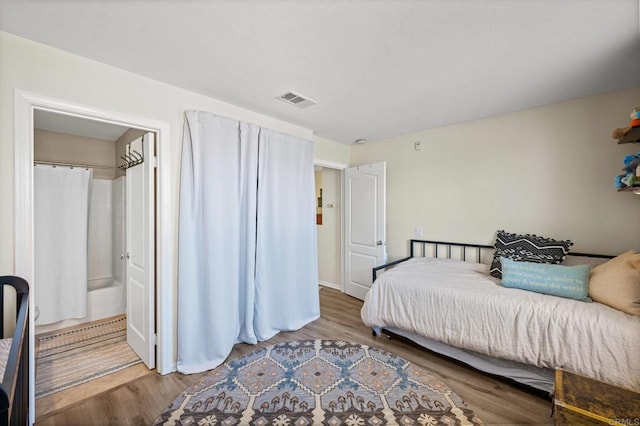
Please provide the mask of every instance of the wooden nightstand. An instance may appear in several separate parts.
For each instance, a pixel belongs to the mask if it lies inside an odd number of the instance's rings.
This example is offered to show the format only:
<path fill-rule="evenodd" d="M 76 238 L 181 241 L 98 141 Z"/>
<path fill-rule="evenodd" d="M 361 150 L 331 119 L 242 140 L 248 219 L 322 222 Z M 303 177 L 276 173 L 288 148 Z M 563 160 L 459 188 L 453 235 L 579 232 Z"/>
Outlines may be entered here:
<path fill-rule="evenodd" d="M 621 388 L 561 370 L 556 370 L 555 381 L 554 412 L 554 425 L 601 425 L 605 424 L 612 425 L 640 426 L 640 394 L 626 389 Z"/>

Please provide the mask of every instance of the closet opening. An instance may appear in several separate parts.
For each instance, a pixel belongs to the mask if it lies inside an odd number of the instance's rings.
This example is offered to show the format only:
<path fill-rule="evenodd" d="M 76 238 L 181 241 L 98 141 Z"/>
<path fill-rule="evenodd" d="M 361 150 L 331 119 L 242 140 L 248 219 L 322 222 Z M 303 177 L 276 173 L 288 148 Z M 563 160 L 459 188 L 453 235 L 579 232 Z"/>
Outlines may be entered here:
<path fill-rule="evenodd" d="M 343 291 L 343 222 L 343 177 L 346 164 L 341 164 L 316 160 L 314 166 L 316 197 L 316 212 L 318 267 L 318 280 L 319 288 L 327 287 Z"/>
<path fill-rule="evenodd" d="M 35 387 L 36 419 L 56 409 L 149 373 L 155 369 L 155 219 L 156 215 L 155 172 L 156 134 L 147 130 L 36 108 L 33 114 L 33 194 L 34 276 L 32 286 L 34 297 L 32 316 L 35 326 Z"/>

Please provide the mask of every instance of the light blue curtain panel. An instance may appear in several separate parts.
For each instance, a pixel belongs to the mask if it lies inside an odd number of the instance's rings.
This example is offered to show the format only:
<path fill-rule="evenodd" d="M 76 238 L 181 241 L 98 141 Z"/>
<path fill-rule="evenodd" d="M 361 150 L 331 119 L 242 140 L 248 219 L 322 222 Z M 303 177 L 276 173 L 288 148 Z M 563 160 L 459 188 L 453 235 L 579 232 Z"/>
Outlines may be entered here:
<path fill-rule="evenodd" d="M 236 342 L 254 343 L 271 337 L 279 331 L 296 329 L 319 317 L 312 147 L 311 142 L 206 112 L 190 111 L 185 115 L 180 193 L 178 296 L 178 371 L 185 373 L 194 373 L 214 368 L 224 362 Z"/>
<path fill-rule="evenodd" d="M 241 335 L 247 343 L 257 343 L 253 331 L 253 306 L 247 307 L 248 298 L 247 287 L 253 284 L 247 280 L 247 269 L 251 269 L 255 252 L 255 232 L 245 218 L 255 216 L 255 183 L 249 184 L 250 175 L 257 166 L 258 129 L 250 125 L 241 126 L 238 121 L 203 112 L 189 111 L 186 115 L 184 129 L 180 193 L 179 233 L 178 308 L 178 370 L 185 373 L 199 372 L 214 368 L 223 362 Z"/>
<path fill-rule="evenodd" d="M 296 330 L 319 317 L 319 304 L 315 210 L 315 185 L 312 142 L 263 128 L 260 133 L 256 267 L 256 277 L 255 330 L 258 340 L 267 340 L 280 331 Z"/>

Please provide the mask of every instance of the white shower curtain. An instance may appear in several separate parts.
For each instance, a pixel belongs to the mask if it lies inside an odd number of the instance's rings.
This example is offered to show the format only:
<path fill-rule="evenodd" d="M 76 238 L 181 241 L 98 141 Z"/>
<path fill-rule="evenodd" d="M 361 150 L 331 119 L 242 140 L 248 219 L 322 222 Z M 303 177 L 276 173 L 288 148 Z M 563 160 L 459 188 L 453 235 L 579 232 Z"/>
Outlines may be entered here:
<path fill-rule="evenodd" d="M 291 194 L 293 201 L 275 198 L 263 187 L 282 181 L 273 177 L 274 167 L 283 171 L 307 169 L 307 174 L 313 178 L 313 165 L 307 156 L 310 142 L 282 135 L 291 144 L 296 140 L 304 149 L 293 149 L 302 156 L 262 156 L 263 142 L 268 147 L 273 143 L 258 137 L 264 132 L 271 133 L 254 125 L 216 116 L 206 112 L 191 111 L 186 113 L 184 130 L 180 194 L 178 296 L 178 370 L 184 373 L 200 372 L 221 365 L 237 342 L 256 343 L 282 330 L 296 329 L 319 316 L 313 199 L 313 185 L 300 185 L 310 192 L 306 195 Z M 314 234 L 306 241 L 312 248 L 305 248 L 297 236 L 302 228 L 289 220 L 295 214 L 308 215 L 306 234 Z M 265 240 L 259 247 L 261 254 L 256 253 L 256 238 L 260 239 L 260 228 L 272 233 L 274 228 L 283 230 L 270 244 Z M 270 210 L 281 202 L 292 210 L 282 217 L 271 214 L 259 215 L 259 209 Z M 286 265 L 296 271 L 302 267 L 302 257 L 310 269 L 307 273 L 282 273 Z M 308 206 L 298 206 L 296 201 L 309 199 Z M 278 266 L 272 269 L 268 266 L 271 258 Z M 281 175 L 287 180 L 298 172 Z M 281 315 L 275 314 L 286 307 L 287 311 Z M 281 250 L 293 257 L 275 253 Z M 275 142 L 276 153 L 282 148 Z M 312 251 L 314 259 L 306 259 Z M 277 132 L 267 139 L 276 139 Z"/>
<path fill-rule="evenodd" d="M 39 165 L 34 168 L 34 214 L 35 268 L 34 289 L 36 312 L 36 325 L 47 324 L 70 318 L 81 318 L 87 316 L 87 278 L 88 213 L 92 174 L 92 170 L 80 168 L 58 167 Z"/>

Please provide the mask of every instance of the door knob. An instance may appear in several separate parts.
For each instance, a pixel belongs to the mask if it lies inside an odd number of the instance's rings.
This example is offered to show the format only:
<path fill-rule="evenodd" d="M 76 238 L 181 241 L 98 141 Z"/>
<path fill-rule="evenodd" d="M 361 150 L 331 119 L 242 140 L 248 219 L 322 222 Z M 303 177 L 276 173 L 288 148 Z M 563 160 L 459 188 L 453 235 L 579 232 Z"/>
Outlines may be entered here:
<path fill-rule="evenodd" d="M 379 241 L 376 242 L 376 245 L 379 246 L 383 245 L 383 242 L 379 240 Z"/>

